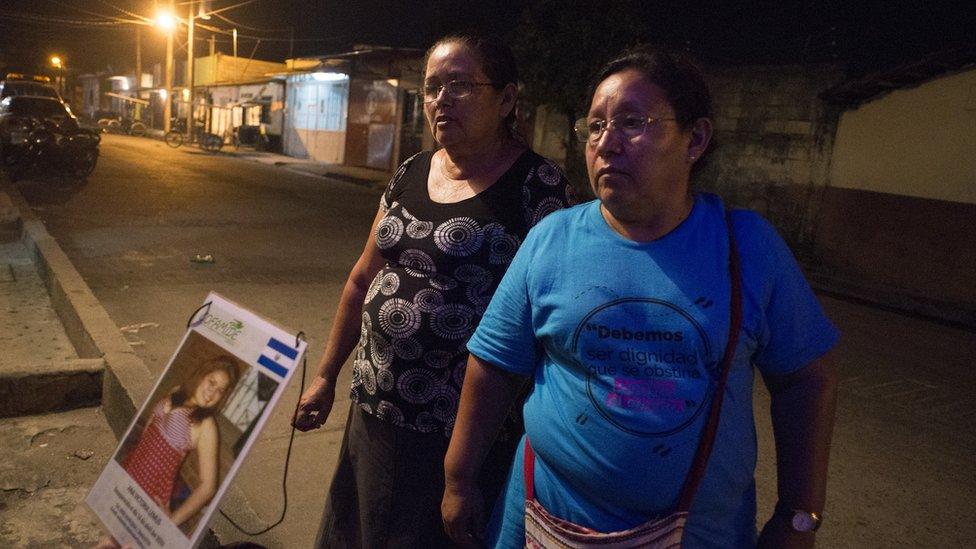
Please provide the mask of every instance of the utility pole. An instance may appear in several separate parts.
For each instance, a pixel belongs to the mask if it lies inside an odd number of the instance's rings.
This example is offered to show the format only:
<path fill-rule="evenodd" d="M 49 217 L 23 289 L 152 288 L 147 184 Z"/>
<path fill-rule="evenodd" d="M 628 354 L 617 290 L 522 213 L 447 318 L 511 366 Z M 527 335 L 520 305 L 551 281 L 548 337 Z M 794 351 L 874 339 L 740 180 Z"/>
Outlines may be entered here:
<path fill-rule="evenodd" d="M 141 91 L 142 75 L 141 41 L 141 29 L 139 25 L 135 25 L 135 47 L 136 51 L 135 68 L 135 83 L 136 99 L 142 99 Z M 134 105 L 134 119 L 140 121 L 142 117 L 142 105 L 137 102 Z"/>
<path fill-rule="evenodd" d="M 171 128 L 173 81 L 173 42 L 177 24 L 172 10 L 173 6 L 173 0 L 170 0 L 168 11 L 162 11 L 157 13 L 156 20 L 156 24 L 160 30 L 166 33 L 166 49 L 164 83 L 164 87 L 161 94 L 163 101 L 163 128 L 164 132 L 168 132 Z"/>
<path fill-rule="evenodd" d="M 141 29 L 139 25 L 135 25 L 135 43 L 136 53 L 135 62 L 136 84 L 135 82 L 136 90 L 136 94 L 137 98 L 141 98 L 140 92 L 141 88 L 142 61 L 141 54 Z"/>
<path fill-rule="evenodd" d="M 194 23 L 193 0 L 190 0 L 189 4 L 187 21 L 188 31 L 187 56 L 186 81 L 187 87 L 189 92 L 186 117 L 186 134 L 188 140 L 192 140 L 193 118 L 194 94 L 193 86 L 194 76 Z"/>
<path fill-rule="evenodd" d="M 163 118 L 163 131 L 167 133 L 171 129 L 173 73 L 173 44 L 175 29 L 167 34 L 165 69 L 164 83 L 165 95 Z"/>

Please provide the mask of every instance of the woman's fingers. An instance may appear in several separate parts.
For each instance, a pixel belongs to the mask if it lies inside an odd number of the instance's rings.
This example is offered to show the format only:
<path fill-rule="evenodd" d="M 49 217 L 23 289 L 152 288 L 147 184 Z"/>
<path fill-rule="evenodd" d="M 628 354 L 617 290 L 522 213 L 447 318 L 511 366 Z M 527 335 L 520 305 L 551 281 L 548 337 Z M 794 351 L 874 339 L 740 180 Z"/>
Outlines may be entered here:
<path fill-rule="evenodd" d="M 303 395 L 292 421 L 292 425 L 303 432 L 320 427 L 327 419 L 334 401 L 334 386 L 321 378 L 316 378 Z"/>
<path fill-rule="evenodd" d="M 303 399 L 298 408 L 292 422 L 295 427 L 303 432 L 320 426 L 322 422 L 318 420 L 321 414 L 316 409 L 314 401 Z"/>
<path fill-rule="evenodd" d="M 477 490 L 469 490 L 464 493 L 459 493 L 451 489 L 446 489 L 441 508 L 445 531 L 454 542 L 464 547 L 483 547 L 483 542 L 480 537 L 481 529 L 481 502 Z"/>

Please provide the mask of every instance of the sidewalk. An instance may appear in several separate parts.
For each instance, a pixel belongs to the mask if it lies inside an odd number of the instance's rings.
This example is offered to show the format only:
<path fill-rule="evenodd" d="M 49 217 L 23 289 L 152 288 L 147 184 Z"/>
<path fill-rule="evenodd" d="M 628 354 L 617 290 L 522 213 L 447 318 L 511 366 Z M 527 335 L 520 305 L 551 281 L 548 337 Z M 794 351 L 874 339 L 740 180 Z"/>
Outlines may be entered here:
<path fill-rule="evenodd" d="M 114 451 L 119 437 L 154 382 L 153 376 L 126 341 L 68 259 L 18 192 L 0 173 L 0 346 L 0 443 L 5 458 L 0 467 L 0 547 L 89 547 L 104 534 L 83 500 Z M 301 547 L 309 545 L 321 512 L 322 501 L 341 438 L 348 400 L 339 396 L 334 414 L 323 429 L 298 437 L 293 457 L 288 518 L 281 526 L 255 540 L 234 529 L 224 518 L 215 518 L 211 526 L 224 543 L 250 539 L 275 547 Z M 222 509 L 248 529 L 257 529 L 275 520 L 282 509 L 280 475 L 288 433 L 269 430 L 220 505 Z M 373 170 L 337 167 L 265 152 L 224 150 L 227 155 L 320 177 L 361 185 L 385 186 L 387 174 Z M 200 546 L 217 546 L 213 535 Z M 287 418 L 277 417 L 276 424 L 287 425 Z M 277 415 L 290 414 L 288 403 Z M 188 147 L 188 154 L 207 154 Z"/>
<path fill-rule="evenodd" d="M 80 358 L 59 318 L 28 250 L 18 238 L 20 222 L 6 194 L 0 193 L 0 223 L 3 229 L 0 233 L 0 409 L 0 446 L 3 450 L 0 471 L 0 547 L 70 547 L 89 546 L 101 536 L 97 522 L 84 505 L 83 499 L 116 445 L 114 434 L 97 406 L 101 398 L 103 360 Z"/>
<path fill-rule="evenodd" d="M 354 184 L 384 188 L 392 174 L 386 171 L 370 168 L 323 163 L 312 160 L 296 158 L 280 154 L 249 149 L 235 149 L 231 146 L 225 146 L 219 153 L 259 163 L 281 167 L 290 171 L 303 174 L 334 179 Z"/>
<path fill-rule="evenodd" d="M 314 160 L 298 158 L 272 152 L 260 151 L 246 147 L 236 149 L 231 145 L 225 145 L 218 154 L 231 156 L 254 162 L 281 167 L 290 171 L 312 176 L 328 178 L 360 185 L 373 186 L 382 189 L 392 176 L 392 172 L 378 169 L 320 162 Z M 152 129 L 147 132 L 147 137 L 162 139 L 163 131 Z M 204 152 L 194 146 L 184 145 L 183 150 L 197 154 L 213 154 Z"/>

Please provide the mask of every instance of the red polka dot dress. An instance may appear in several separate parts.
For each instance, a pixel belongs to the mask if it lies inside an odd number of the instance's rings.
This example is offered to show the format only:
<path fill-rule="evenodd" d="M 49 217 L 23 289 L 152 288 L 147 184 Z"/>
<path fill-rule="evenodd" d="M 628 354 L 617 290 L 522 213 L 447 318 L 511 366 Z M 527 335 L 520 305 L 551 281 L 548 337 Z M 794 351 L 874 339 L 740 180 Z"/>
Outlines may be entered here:
<path fill-rule="evenodd" d="M 165 410 L 166 399 L 157 404 L 153 411 L 153 415 L 140 440 L 124 461 L 122 465 L 132 478 L 155 502 L 163 502 L 166 507 L 171 499 L 178 471 L 186 455 L 192 447 L 190 414 L 192 410 L 184 407 L 173 408 L 168 414 Z"/>

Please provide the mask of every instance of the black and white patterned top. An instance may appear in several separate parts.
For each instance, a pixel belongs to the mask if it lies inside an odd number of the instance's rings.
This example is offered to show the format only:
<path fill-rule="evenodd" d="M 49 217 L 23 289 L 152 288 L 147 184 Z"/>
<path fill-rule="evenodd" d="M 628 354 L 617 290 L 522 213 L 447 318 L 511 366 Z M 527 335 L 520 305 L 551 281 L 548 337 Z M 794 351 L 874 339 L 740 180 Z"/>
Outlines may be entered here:
<path fill-rule="evenodd" d="M 433 152 L 421 152 L 399 166 L 380 202 L 384 215 L 374 237 L 386 262 L 372 282 L 364 299 L 360 339 L 355 356 L 351 398 L 366 412 L 392 424 L 421 432 L 441 432 L 450 437 L 456 416 L 467 357 L 466 342 L 473 333 L 503 275 L 529 229 L 548 214 L 567 206 L 572 200 L 566 178 L 556 164 L 528 150 L 492 186 L 475 196 L 452 204 L 433 203 L 428 194 L 427 181 Z"/>

